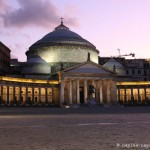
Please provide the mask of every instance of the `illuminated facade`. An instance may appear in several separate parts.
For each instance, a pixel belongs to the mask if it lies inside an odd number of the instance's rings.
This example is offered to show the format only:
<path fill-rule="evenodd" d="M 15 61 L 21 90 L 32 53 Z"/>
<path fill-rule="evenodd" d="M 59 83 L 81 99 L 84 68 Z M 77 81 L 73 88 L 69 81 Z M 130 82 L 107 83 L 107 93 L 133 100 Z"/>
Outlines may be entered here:
<path fill-rule="evenodd" d="M 89 88 L 91 84 L 94 86 L 94 93 L 92 93 L 92 97 L 97 104 L 105 104 L 116 105 L 119 103 L 129 105 L 127 104 L 145 105 L 149 104 L 150 96 L 150 82 L 141 82 L 149 79 L 149 73 L 148 71 L 149 63 L 141 61 L 132 60 L 132 64 L 123 58 L 100 58 L 98 63 L 98 58 L 99 52 L 94 45 L 77 34 L 71 31 L 62 22 L 54 31 L 49 33 L 40 40 L 33 44 L 26 53 L 27 57 L 27 62 L 18 62 L 17 59 L 12 59 L 11 62 L 12 74 L 9 74 L 3 70 L 0 77 L 0 105 L 3 106 L 55 106 L 53 105 L 61 106 L 65 104 L 69 105 L 76 104 L 86 104 L 88 99 L 90 99 Z M 9 61 L 6 68 L 8 71 L 10 59 L 10 50 L 8 49 L 4 52 L 8 53 L 5 60 Z M 146 79 L 141 77 L 146 74 Z M 8 76 L 3 76 L 5 72 Z M 141 67 L 143 71 L 139 71 Z"/>
<path fill-rule="evenodd" d="M 88 98 L 88 88 L 90 84 L 93 84 L 95 88 L 95 92 L 93 96 L 96 100 L 97 104 L 115 104 L 120 103 L 118 104 L 133 105 L 146 105 L 150 104 L 150 82 L 116 82 L 117 79 L 115 75 L 107 70 L 105 70 L 106 72 L 104 73 L 102 68 L 96 68 L 101 73 L 97 73 L 91 74 L 84 71 L 84 77 L 82 72 L 74 73 L 75 69 L 83 68 L 86 65 L 90 66 L 92 64 L 94 68 L 94 64 L 90 62 L 86 62 L 80 66 L 69 69 L 59 73 L 60 79 L 59 81 L 55 80 L 54 81 L 29 79 L 19 78 L 6 77 L 2 76 L 0 78 L 1 82 L 0 83 L 0 105 L 3 106 L 55 106 L 53 105 L 61 106 L 64 104 L 79 104 L 86 103 L 86 99 Z M 111 74 L 111 77 L 108 75 Z"/>
<path fill-rule="evenodd" d="M 116 104 L 117 102 L 117 97 L 116 78 L 116 74 L 113 72 L 93 62 L 89 61 L 87 61 L 71 68 L 66 69 L 62 71 L 59 73 L 60 83 L 60 88 L 61 86 L 60 93 L 60 102 L 62 105 L 65 101 L 66 104 L 74 104 L 87 103 L 87 99 L 89 99 L 89 86 L 91 83 L 94 87 L 95 91 L 96 92 L 91 95 L 95 99 L 97 104 L 101 104 L 105 103 L 112 104 Z"/>
<path fill-rule="evenodd" d="M 31 79 L 19 78 L 5 77 L 1 76 L 3 77 L 0 77 L 1 82 L 0 87 L 0 104 L 5 106 L 6 105 L 11 106 L 15 106 L 15 105 L 19 106 L 36 105 L 40 106 L 47 105 L 51 105 L 53 104 L 57 105 L 59 104 L 58 89 L 58 85 L 59 87 L 58 81 L 37 80 Z"/>
<path fill-rule="evenodd" d="M 141 81 L 142 82 L 138 81 L 140 82 L 118 82 L 117 85 L 117 99 L 119 103 L 128 104 L 138 104 L 136 105 L 145 104 L 150 104 L 150 83 L 149 81 L 145 82 Z"/>
<path fill-rule="evenodd" d="M 86 103 L 86 101 L 89 96 L 88 91 L 89 93 L 89 84 L 93 84 L 95 88 L 95 93 L 92 95 L 95 99 L 98 104 L 108 103 L 111 104 L 117 104 L 116 85 L 116 74 L 113 72 L 91 61 L 87 61 L 85 62 L 70 68 L 63 70 L 59 72 L 59 80 L 43 80 L 31 79 L 19 78 L 5 77 L 1 77 L 0 92 L 0 101 L 1 105 L 8 105 L 12 106 L 17 105 L 21 106 L 34 105 L 40 106 L 44 105 L 51 105 L 53 104 L 62 106 L 64 104 L 77 104 Z"/>

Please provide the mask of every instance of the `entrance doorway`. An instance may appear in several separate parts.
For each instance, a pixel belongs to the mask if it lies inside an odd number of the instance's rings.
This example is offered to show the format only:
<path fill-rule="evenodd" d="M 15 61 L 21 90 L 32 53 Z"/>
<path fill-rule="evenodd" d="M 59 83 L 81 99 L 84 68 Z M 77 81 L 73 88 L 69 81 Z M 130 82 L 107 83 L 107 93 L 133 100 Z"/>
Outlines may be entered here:
<path fill-rule="evenodd" d="M 80 87 L 80 103 L 83 104 L 84 102 L 84 88 L 82 87 Z"/>

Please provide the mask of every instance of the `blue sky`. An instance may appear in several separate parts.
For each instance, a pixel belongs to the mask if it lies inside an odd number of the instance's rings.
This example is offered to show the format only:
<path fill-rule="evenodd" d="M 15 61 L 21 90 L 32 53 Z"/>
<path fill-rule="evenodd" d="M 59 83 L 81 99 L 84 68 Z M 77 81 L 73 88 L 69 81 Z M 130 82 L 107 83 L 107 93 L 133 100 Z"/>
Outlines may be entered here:
<path fill-rule="evenodd" d="M 60 24 L 60 17 L 64 17 L 64 24 L 67 26 L 73 31 L 77 33 L 95 45 L 100 52 L 100 56 L 118 56 L 118 52 L 117 49 L 119 48 L 122 55 L 124 54 L 135 53 L 136 58 L 150 58 L 150 2 L 149 0 L 0 0 L 0 40 L 12 50 L 12 55 L 15 55 L 21 61 L 25 61 L 26 57 L 25 53 L 32 44 L 43 37 L 46 34 L 52 31 L 57 26 Z"/>

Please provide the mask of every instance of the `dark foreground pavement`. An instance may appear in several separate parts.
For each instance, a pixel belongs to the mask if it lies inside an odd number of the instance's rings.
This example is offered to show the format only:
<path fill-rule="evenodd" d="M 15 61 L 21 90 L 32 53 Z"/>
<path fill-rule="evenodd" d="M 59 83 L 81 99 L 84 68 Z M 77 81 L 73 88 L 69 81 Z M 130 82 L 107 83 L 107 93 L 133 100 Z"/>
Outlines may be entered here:
<path fill-rule="evenodd" d="M 130 107 L 126 106 L 127 107 L 121 106 L 104 106 L 106 107 L 101 106 L 98 106 L 94 107 L 86 107 L 72 108 L 68 108 L 50 107 L 0 107 L 0 115 L 34 115 L 32 114 L 37 115 L 42 114 L 46 115 L 50 115 L 54 114 L 58 115 L 69 114 L 115 114 L 138 113 L 150 113 L 150 106 L 141 106 L 137 107 L 137 106 Z"/>
<path fill-rule="evenodd" d="M 37 108 L 33 107 L 29 108 L 9 107 L 0 107 L 0 150 L 123 150 L 125 149 L 130 150 L 134 149 L 139 150 L 146 150 L 150 149 L 150 107 L 113 107 L 77 108 L 71 108 L 67 109 L 63 108 Z"/>

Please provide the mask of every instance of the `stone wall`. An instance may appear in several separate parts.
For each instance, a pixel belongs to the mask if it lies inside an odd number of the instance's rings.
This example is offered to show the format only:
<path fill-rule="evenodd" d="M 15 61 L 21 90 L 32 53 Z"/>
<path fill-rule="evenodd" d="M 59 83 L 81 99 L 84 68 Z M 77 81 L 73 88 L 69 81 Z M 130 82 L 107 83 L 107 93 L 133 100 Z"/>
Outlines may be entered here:
<path fill-rule="evenodd" d="M 91 49 L 87 47 L 83 46 L 48 46 L 40 49 L 30 51 L 30 53 L 28 53 L 28 59 L 36 55 L 40 56 L 41 58 L 47 62 L 51 63 L 52 62 L 77 62 L 79 63 L 87 61 L 87 56 L 89 51 L 91 57 L 91 61 L 98 63 L 98 54 L 99 54 L 97 50 Z"/>
<path fill-rule="evenodd" d="M 44 64 L 40 63 L 42 64 L 38 63 L 26 63 L 23 68 L 22 73 L 23 74 L 42 74 L 40 75 L 45 74 L 46 75 L 51 73 L 51 66 L 47 63 L 48 64 Z"/>

